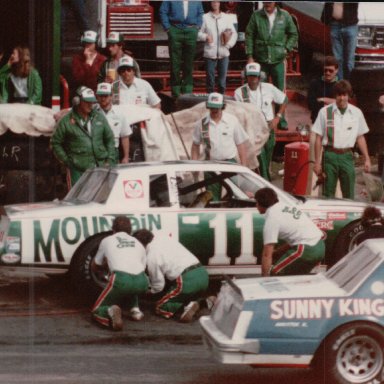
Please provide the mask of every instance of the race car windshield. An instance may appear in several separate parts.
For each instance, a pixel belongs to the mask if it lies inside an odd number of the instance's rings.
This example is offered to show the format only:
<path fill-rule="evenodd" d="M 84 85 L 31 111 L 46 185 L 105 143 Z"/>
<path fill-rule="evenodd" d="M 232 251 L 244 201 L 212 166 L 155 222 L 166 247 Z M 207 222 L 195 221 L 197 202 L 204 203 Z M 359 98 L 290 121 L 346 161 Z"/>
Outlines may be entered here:
<path fill-rule="evenodd" d="M 89 202 L 106 203 L 117 177 L 117 173 L 113 173 L 106 169 L 99 169 L 97 170 L 87 171 L 74 186 L 69 192 L 64 199 L 65 201 L 86 203 Z"/>

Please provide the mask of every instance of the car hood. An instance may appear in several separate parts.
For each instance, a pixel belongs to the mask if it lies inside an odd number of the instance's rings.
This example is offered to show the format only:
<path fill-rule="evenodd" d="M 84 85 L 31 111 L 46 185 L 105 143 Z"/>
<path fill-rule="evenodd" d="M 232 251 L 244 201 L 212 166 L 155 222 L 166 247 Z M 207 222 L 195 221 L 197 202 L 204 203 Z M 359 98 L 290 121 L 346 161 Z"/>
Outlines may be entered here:
<path fill-rule="evenodd" d="M 95 211 L 95 207 L 101 205 L 93 202 L 89 203 L 77 203 L 55 200 L 55 201 L 31 203 L 9 205 L 3 206 L 8 217 L 12 220 L 31 218 L 42 218 L 57 217 L 61 215 L 69 216 L 74 215 L 78 215 L 81 209 L 82 215 Z"/>
<path fill-rule="evenodd" d="M 318 198 L 306 197 L 303 206 L 303 210 L 307 211 L 332 212 L 350 212 L 363 211 L 367 206 L 367 205 L 371 204 L 380 209 L 384 214 L 384 204 L 378 202 L 366 203 L 368 202 L 355 201 L 347 199 L 324 199 Z"/>
<path fill-rule="evenodd" d="M 320 273 L 316 275 L 289 276 L 240 279 L 233 281 L 240 290 L 244 300 L 265 299 L 302 298 L 329 297 L 342 296 L 346 293 L 333 282 Z"/>

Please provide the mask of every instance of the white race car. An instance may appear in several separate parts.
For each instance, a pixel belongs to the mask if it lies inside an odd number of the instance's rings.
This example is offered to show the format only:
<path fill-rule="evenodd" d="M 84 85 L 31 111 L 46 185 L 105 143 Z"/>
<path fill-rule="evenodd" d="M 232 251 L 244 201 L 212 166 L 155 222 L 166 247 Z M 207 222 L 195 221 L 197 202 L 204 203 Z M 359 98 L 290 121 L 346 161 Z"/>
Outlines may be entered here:
<path fill-rule="evenodd" d="M 117 215 L 125 215 L 131 219 L 133 231 L 142 228 L 162 232 L 177 239 L 195 254 L 207 268 L 210 274 L 219 275 L 224 273 L 234 275 L 260 273 L 260 259 L 262 247 L 262 231 L 264 220 L 255 207 L 254 194 L 259 188 L 268 187 L 275 189 L 280 200 L 295 205 L 310 216 L 325 233 L 326 249 L 326 264 L 333 265 L 351 249 L 362 229 L 359 219 L 366 204 L 347 200 L 329 200 L 297 198 L 277 188 L 247 168 L 239 165 L 226 162 L 197 161 L 152 162 L 121 165 L 111 168 L 96 168 L 87 171 L 62 201 L 9 205 L 3 207 L 0 228 L 0 265 L 4 267 L 24 267 L 31 271 L 35 269 L 50 274 L 69 272 L 75 284 L 84 292 L 97 293 L 105 282 L 97 279 L 90 269 L 90 263 L 102 238 L 109 233 L 113 219 Z M 222 184 L 222 196 L 220 201 L 210 201 L 206 187 L 214 183 Z M 384 214 L 384 205 L 377 204 Z"/>

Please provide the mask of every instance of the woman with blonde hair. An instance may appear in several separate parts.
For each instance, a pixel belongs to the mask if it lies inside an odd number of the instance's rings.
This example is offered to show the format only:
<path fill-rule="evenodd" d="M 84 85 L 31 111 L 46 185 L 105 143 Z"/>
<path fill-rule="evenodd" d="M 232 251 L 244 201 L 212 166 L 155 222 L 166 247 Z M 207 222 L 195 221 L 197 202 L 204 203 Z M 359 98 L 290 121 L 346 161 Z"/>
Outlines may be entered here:
<path fill-rule="evenodd" d="M 16 46 L 13 51 L 7 63 L 0 70 L 0 100 L 4 103 L 24 103 L 40 105 L 42 100 L 42 82 L 39 73 L 31 64 L 31 57 L 29 48 L 24 46 Z"/>

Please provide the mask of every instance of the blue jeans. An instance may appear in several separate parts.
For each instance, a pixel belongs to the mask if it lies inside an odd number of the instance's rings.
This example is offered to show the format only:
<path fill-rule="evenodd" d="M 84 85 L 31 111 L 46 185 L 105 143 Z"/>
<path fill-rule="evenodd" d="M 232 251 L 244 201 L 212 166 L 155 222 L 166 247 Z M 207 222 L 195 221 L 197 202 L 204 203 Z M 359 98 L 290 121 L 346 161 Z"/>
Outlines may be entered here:
<path fill-rule="evenodd" d="M 206 83 L 207 93 L 215 92 L 215 70 L 217 66 L 218 78 L 218 92 L 224 95 L 226 88 L 226 78 L 229 60 L 229 56 L 221 59 L 213 59 L 205 58 L 206 62 Z"/>
<path fill-rule="evenodd" d="M 355 64 L 355 52 L 357 40 L 357 35 L 358 29 L 357 25 L 344 26 L 340 23 L 334 22 L 330 24 L 330 32 L 332 48 L 333 54 L 339 64 L 338 75 L 339 79 L 349 79 Z"/>

